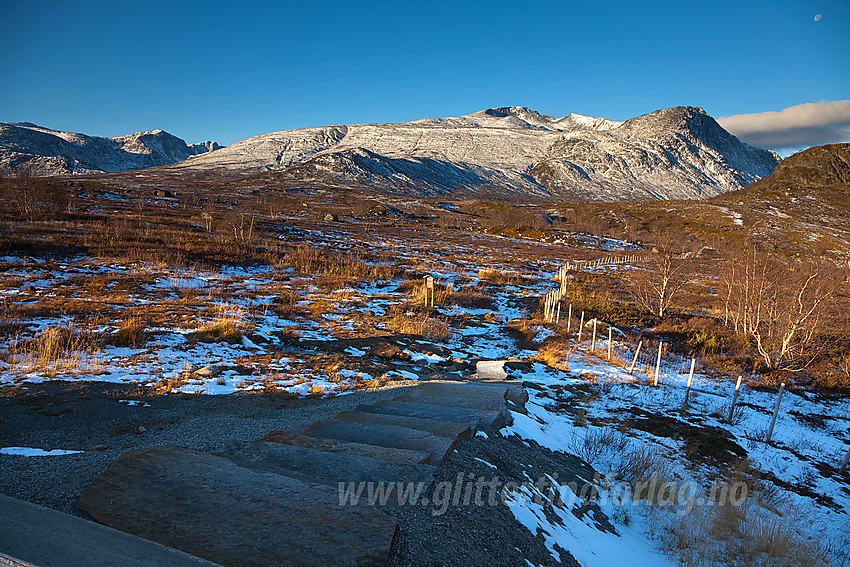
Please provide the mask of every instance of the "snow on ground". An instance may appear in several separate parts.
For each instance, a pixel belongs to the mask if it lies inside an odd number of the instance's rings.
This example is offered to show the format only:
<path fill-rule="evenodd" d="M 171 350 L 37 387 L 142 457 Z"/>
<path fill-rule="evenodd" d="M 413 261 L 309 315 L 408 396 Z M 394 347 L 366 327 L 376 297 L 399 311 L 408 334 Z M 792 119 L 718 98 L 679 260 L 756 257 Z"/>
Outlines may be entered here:
<path fill-rule="evenodd" d="M 57 456 L 81 453 L 84 451 L 74 450 L 66 450 L 58 449 L 46 450 L 37 448 L 21 447 L 7 447 L 3 448 L 0 448 L 0 454 L 29 457 L 52 456 Z"/>
<path fill-rule="evenodd" d="M 513 412 L 514 424 L 502 431 L 551 450 L 578 455 L 594 467 L 601 477 L 586 480 L 599 492 L 598 506 L 613 522 L 618 535 L 607 532 L 580 510 L 583 499 L 561 487 L 563 506 L 540 505 L 543 494 L 530 485 L 513 494 L 508 503 L 514 517 L 534 533 L 541 532 L 554 558 L 559 559 L 555 544 L 569 550 L 582 565 L 618 565 L 627 556 L 631 565 L 664 565 L 693 559 L 695 555 L 719 556 L 733 547 L 733 542 L 703 542 L 701 551 L 692 540 L 688 549 L 677 549 L 688 530 L 698 531 L 719 505 L 712 493 L 721 482 L 733 487 L 736 479 L 747 478 L 749 495 L 742 508 L 751 525 L 770 526 L 777 534 L 786 529 L 804 542 L 798 551 L 827 564 L 846 561 L 850 552 L 850 493 L 848 476 L 841 477 L 836 470 L 850 446 L 850 402 L 804 392 L 785 392 L 772 443 L 765 443 L 765 433 L 776 398 L 776 390 L 742 389 L 731 425 L 726 420 L 735 381 L 712 378 L 696 370 L 687 407 L 682 407 L 687 377 L 675 360 L 660 377 L 660 387 L 651 386 L 651 376 L 631 376 L 623 369 L 587 352 L 587 343 L 564 358 L 567 371 L 562 372 L 535 362 L 532 372 L 522 378 L 531 383 L 527 414 Z M 634 498 L 633 487 L 622 477 L 632 455 L 658 455 L 664 480 L 671 482 L 675 499 L 652 506 Z M 710 432 L 704 443 L 722 435 L 744 452 L 745 460 L 735 459 L 721 447 L 713 453 L 698 444 L 700 430 Z M 741 541 L 741 548 L 751 553 L 757 542 Z M 680 428 L 676 434 L 664 433 L 671 425 Z M 829 534 L 813 543 L 806 538 Z"/>

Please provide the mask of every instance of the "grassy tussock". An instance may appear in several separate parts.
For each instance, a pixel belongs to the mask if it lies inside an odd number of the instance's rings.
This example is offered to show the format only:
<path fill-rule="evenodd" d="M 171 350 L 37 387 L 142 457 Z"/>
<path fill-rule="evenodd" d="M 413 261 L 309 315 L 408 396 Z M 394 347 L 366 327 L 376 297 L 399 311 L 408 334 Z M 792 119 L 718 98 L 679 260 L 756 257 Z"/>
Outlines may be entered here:
<path fill-rule="evenodd" d="M 399 334 L 416 335 L 429 338 L 433 340 L 446 341 L 452 337 L 452 329 L 448 322 L 438 317 L 434 316 L 430 313 L 420 314 L 412 312 L 406 312 L 389 316 L 385 321 L 386 328 Z"/>
<path fill-rule="evenodd" d="M 238 307 L 223 305 L 215 308 L 217 320 L 213 323 L 205 326 L 194 332 L 186 336 L 189 342 L 195 341 L 206 342 L 226 342 L 232 344 L 238 344 L 242 342 L 244 325 L 244 311 Z"/>
<path fill-rule="evenodd" d="M 147 340 L 147 335 L 145 330 L 147 326 L 146 322 L 139 318 L 133 317 L 122 321 L 118 329 L 109 336 L 105 341 L 109 344 L 121 347 L 136 347 L 144 345 Z"/>
<path fill-rule="evenodd" d="M 50 376 L 55 376 L 57 372 L 91 370 L 98 366 L 94 354 L 101 349 L 101 337 L 95 333 L 80 330 L 69 325 L 47 327 L 36 338 L 17 341 L 12 344 L 9 350 L 8 359 L 13 366 L 27 372 L 36 371 L 44 371 Z"/>

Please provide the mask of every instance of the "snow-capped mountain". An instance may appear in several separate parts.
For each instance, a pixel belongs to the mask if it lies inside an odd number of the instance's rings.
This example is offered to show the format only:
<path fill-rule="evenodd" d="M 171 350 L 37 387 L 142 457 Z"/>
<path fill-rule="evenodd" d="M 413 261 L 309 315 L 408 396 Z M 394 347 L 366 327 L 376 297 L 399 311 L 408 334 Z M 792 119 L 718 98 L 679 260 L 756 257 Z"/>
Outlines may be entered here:
<path fill-rule="evenodd" d="M 102 173 L 138 169 L 170 164 L 220 148 L 216 142 L 188 145 L 181 139 L 159 129 L 112 138 L 87 136 L 82 134 L 51 130 L 29 123 L 0 123 L 0 175 L 10 175 L 23 172 L 35 176 Z"/>
<path fill-rule="evenodd" d="M 159 166 L 158 172 L 169 175 L 198 174 L 241 176 L 267 173 L 282 183 L 318 183 L 334 186 L 366 186 L 393 193 L 481 198 L 594 201 L 709 198 L 744 186 L 772 172 L 779 160 L 776 154 L 741 143 L 700 108 L 682 107 L 661 110 L 622 122 L 575 114 L 556 119 L 523 107 L 501 107 L 457 117 L 423 119 L 405 123 L 340 125 L 281 131 L 253 137 L 221 149 L 214 143 L 187 146 L 183 141 L 160 130 L 113 138 L 100 138 L 54 131 L 28 124 L 0 124 L 0 175 L 24 170 L 33 175 L 110 172 Z"/>
<path fill-rule="evenodd" d="M 520 106 L 487 109 L 466 116 L 424 119 L 406 123 L 332 126 L 275 132 L 243 140 L 221 150 L 166 167 L 168 171 L 226 170 L 236 174 L 270 172 L 284 182 L 318 182 L 334 185 L 365 185 L 391 192 L 479 197 L 515 195 L 519 197 L 552 200 L 607 201 L 651 199 L 688 199 L 712 197 L 742 187 L 772 172 L 779 160 L 775 153 L 742 144 L 700 108 L 680 107 L 662 110 L 623 122 L 574 114 L 556 119 Z"/>

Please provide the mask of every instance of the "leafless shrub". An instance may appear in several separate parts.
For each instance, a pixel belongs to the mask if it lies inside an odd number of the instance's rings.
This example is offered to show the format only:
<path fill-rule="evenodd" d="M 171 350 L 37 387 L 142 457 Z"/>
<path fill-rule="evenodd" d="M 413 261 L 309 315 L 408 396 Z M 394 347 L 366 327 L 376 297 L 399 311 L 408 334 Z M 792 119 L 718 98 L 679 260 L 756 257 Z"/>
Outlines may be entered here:
<path fill-rule="evenodd" d="M 592 465 L 598 462 L 604 455 L 616 454 L 620 453 L 626 449 L 630 442 L 627 436 L 620 432 L 611 428 L 606 427 L 604 428 L 596 428 L 588 430 L 583 436 L 578 436 L 574 439 L 571 448 L 571 452 L 583 459 L 587 463 Z"/>
<path fill-rule="evenodd" d="M 664 455 L 660 446 L 643 446 L 633 448 L 624 453 L 613 468 L 612 472 L 615 479 L 628 483 L 635 490 L 634 495 L 639 498 L 647 496 L 646 487 L 652 484 L 660 486 L 669 481 L 672 476 L 669 462 Z"/>
<path fill-rule="evenodd" d="M 840 287 L 840 278 L 835 269 L 820 262 L 810 261 L 790 264 L 767 252 L 755 243 L 750 243 L 749 249 L 727 261 L 724 275 L 724 320 L 735 332 L 748 339 L 765 367 L 770 370 L 783 368 L 793 370 L 806 368 L 819 353 L 822 345 L 818 345 L 815 340 L 817 333 L 828 326 L 830 320 L 836 313 L 833 303 L 836 292 Z"/>
<path fill-rule="evenodd" d="M 639 270 L 627 273 L 625 279 L 629 284 L 627 291 L 639 305 L 660 318 L 666 317 L 672 302 L 688 281 L 688 268 L 691 261 L 683 255 L 681 250 L 671 238 L 662 238 L 648 256 L 645 265 Z"/>

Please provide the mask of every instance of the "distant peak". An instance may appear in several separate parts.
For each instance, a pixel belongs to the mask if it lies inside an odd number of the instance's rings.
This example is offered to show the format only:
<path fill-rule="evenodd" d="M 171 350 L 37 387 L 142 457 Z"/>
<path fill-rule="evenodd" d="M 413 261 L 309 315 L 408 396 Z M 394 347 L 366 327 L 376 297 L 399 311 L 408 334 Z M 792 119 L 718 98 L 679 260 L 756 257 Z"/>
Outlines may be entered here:
<path fill-rule="evenodd" d="M 537 117 L 542 116 L 537 112 L 526 107 L 518 106 L 509 106 L 507 107 L 500 107 L 487 109 L 482 112 L 490 116 L 503 118 L 510 116 L 514 116 L 522 118 L 529 115 Z"/>
<path fill-rule="evenodd" d="M 624 129 L 637 129 L 650 127 L 655 128 L 661 128 L 665 130 L 684 131 L 703 133 L 722 130 L 715 120 L 700 107 L 686 106 L 678 106 L 662 109 L 628 120 L 622 124 Z"/>

